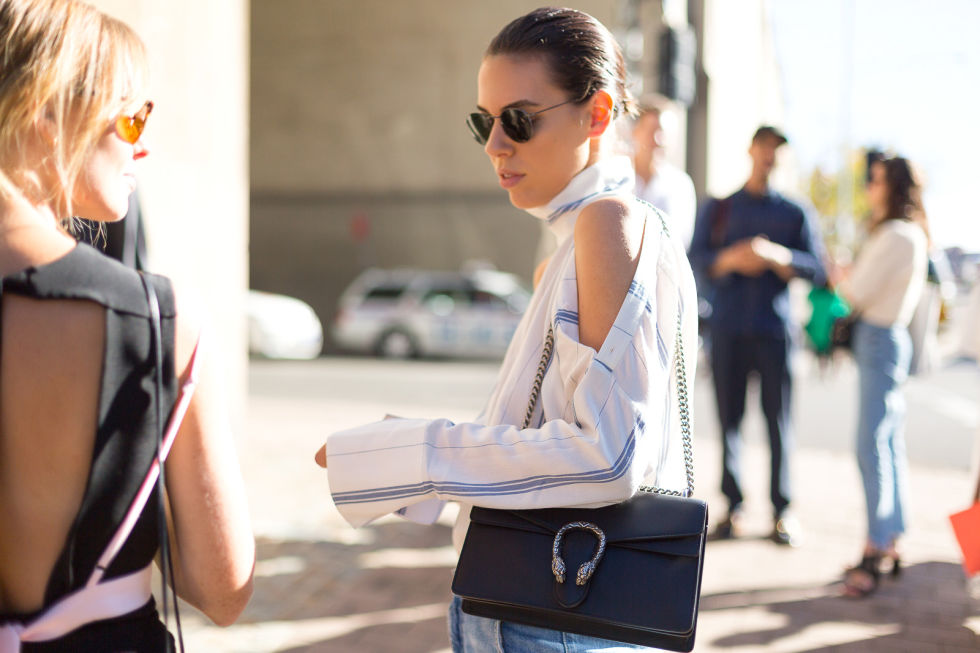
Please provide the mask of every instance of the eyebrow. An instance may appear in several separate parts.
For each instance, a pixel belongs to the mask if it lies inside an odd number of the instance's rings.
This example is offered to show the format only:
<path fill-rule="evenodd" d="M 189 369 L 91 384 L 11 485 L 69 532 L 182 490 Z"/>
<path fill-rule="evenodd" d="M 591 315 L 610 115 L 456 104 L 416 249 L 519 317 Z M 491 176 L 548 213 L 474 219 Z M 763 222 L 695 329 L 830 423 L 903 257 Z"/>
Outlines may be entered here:
<path fill-rule="evenodd" d="M 541 106 L 541 103 L 536 102 L 528 99 L 522 99 L 511 103 L 510 103 L 501 108 L 501 112 L 511 108 L 520 108 Z M 484 113 L 491 114 L 488 110 L 481 106 L 477 105 L 478 110 Z"/>

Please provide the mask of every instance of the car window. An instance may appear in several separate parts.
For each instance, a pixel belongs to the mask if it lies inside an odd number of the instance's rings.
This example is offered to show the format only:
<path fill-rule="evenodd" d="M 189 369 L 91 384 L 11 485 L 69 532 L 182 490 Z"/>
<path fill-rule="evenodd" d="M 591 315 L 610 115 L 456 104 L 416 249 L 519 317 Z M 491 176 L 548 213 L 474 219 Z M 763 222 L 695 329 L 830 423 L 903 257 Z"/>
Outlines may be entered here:
<path fill-rule="evenodd" d="M 434 286 L 426 291 L 422 296 L 421 302 L 432 314 L 443 317 L 448 316 L 466 303 L 465 296 L 461 289 L 457 287 L 447 286 Z"/>
<path fill-rule="evenodd" d="M 369 290 L 364 297 L 364 301 L 394 301 L 400 298 L 406 289 L 401 286 L 389 286 L 387 287 L 376 287 Z"/>
<path fill-rule="evenodd" d="M 496 294 L 483 290 L 476 289 L 468 290 L 468 299 L 475 307 L 490 308 L 494 308 L 503 307 L 507 304 L 505 300 Z"/>

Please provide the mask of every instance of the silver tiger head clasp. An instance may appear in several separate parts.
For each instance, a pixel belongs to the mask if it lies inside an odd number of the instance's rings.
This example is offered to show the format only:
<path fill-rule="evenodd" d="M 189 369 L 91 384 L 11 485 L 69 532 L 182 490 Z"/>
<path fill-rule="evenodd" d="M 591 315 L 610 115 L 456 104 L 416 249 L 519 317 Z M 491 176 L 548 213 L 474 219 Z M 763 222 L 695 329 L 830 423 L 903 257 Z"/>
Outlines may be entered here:
<path fill-rule="evenodd" d="M 565 580 L 566 566 L 561 556 L 561 540 L 565 533 L 571 530 L 586 530 L 592 532 L 598 540 L 598 545 L 592 558 L 580 566 L 576 575 L 576 585 L 583 586 L 588 582 L 600 562 L 606 546 L 606 535 L 597 525 L 587 522 L 572 522 L 562 527 L 555 536 L 553 547 L 552 571 L 558 583 L 562 584 Z"/>

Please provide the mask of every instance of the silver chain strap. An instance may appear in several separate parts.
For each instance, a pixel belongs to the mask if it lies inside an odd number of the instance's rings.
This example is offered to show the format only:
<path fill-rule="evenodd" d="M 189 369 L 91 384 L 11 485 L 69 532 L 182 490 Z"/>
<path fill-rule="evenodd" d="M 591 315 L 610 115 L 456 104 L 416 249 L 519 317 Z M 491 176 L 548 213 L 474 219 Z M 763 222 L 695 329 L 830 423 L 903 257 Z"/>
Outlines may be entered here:
<path fill-rule="evenodd" d="M 674 356 L 677 390 L 687 484 L 686 491 L 669 490 L 652 486 L 641 486 L 638 491 L 674 496 L 694 496 L 694 468 L 689 411 L 688 389 L 684 351 L 682 337 L 682 313 L 678 311 Z M 549 325 L 539 366 L 534 378 L 527 410 L 521 428 L 526 430 L 529 426 L 540 394 L 543 381 L 554 347 L 554 336 L 553 327 Z M 660 219 L 665 234 L 668 230 L 665 221 L 659 211 L 655 210 Z"/>
<path fill-rule="evenodd" d="M 686 492 L 665 489 L 652 486 L 640 486 L 639 491 L 675 496 L 694 496 L 694 468 L 689 409 L 688 390 L 685 360 L 682 338 L 682 317 L 679 310 L 678 315 L 675 342 L 675 372 L 683 446 L 687 486 Z"/>
<path fill-rule="evenodd" d="M 542 357 L 533 381 L 528 407 L 521 428 L 523 430 L 529 427 L 540 392 L 546 370 L 553 351 L 554 343 L 554 336 L 553 329 L 549 324 L 549 329 L 545 341 L 543 349 Z"/>
<path fill-rule="evenodd" d="M 682 321 L 679 312 L 675 342 L 675 361 L 676 381 L 687 483 L 686 492 L 664 489 L 653 486 L 640 486 L 639 491 L 675 496 L 693 496 L 694 490 L 693 473 L 694 469 L 689 412 L 688 390 L 684 352 L 681 333 Z M 543 381 L 554 347 L 554 336 L 553 327 L 549 325 L 540 362 L 532 385 L 529 402 L 521 428 L 526 430 L 529 426 L 540 394 Z"/>

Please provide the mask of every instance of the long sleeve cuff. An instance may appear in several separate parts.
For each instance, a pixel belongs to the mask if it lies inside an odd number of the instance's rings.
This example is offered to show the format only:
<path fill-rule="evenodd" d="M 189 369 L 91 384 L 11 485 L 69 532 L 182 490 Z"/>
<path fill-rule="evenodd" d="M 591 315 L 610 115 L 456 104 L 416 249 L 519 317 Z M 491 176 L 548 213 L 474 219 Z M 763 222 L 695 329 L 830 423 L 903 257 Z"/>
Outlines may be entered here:
<path fill-rule="evenodd" d="M 328 479 L 332 498 L 341 515 L 354 527 L 363 526 L 382 516 L 393 512 L 414 520 L 424 516 L 417 511 L 408 511 L 408 505 L 425 501 L 424 493 L 407 501 L 402 494 L 395 493 L 396 498 L 391 498 L 392 493 L 381 489 L 367 490 L 363 488 L 424 488 L 426 477 L 424 470 L 425 459 L 423 453 L 425 428 L 432 422 L 422 419 L 392 419 L 361 426 L 331 434 L 327 440 Z M 365 450 L 365 444 L 371 442 L 371 450 Z M 352 461 L 357 456 L 364 462 Z"/>

